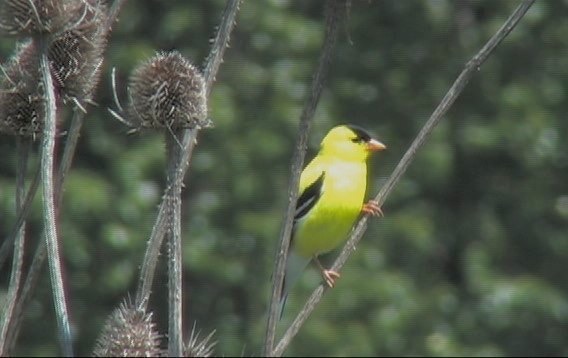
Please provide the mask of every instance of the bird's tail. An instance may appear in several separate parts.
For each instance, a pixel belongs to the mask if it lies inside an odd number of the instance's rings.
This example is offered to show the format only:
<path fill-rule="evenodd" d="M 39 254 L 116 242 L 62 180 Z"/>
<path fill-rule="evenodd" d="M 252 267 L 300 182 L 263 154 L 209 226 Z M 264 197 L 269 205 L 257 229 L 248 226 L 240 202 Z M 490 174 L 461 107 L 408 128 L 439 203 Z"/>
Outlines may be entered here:
<path fill-rule="evenodd" d="M 305 268 L 308 264 L 312 258 L 307 258 L 297 255 L 293 250 L 289 250 L 287 259 L 286 268 L 282 291 L 280 299 L 279 307 L 280 311 L 280 318 L 282 318 L 283 313 L 286 301 L 289 293 L 293 285 L 295 284 L 302 274 Z"/>

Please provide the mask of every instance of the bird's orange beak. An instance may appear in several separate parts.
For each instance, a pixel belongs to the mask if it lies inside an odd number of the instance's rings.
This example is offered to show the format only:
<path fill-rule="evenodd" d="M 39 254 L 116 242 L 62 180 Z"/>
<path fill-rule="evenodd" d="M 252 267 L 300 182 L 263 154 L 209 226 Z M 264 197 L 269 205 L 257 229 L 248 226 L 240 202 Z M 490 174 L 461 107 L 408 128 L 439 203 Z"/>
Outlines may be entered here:
<path fill-rule="evenodd" d="M 371 152 L 381 151 L 386 149 L 386 146 L 382 143 L 374 139 L 370 139 L 366 144 L 367 146 L 367 150 Z"/>

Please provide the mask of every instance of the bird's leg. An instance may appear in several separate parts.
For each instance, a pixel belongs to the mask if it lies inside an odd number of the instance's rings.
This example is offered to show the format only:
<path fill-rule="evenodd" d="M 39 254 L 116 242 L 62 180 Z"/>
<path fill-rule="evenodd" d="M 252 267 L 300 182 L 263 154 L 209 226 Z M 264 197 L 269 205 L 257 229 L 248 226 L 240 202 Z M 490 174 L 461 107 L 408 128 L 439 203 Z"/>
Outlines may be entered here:
<path fill-rule="evenodd" d="M 320 270 L 325 281 L 327 285 L 331 288 L 333 288 L 335 284 L 336 278 L 337 280 L 340 276 L 341 275 L 337 272 L 332 270 L 325 269 L 322 265 L 317 256 L 314 256 L 313 259 L 314 261 L 317 265 Z"/>
<path fill-rule="evenodd" d="M 369 200 L 369 202 L 364 204 L 362 208 L 362 212 L 366 214 L 369 214 L 373 216 L 382 217 L 384 216 L 383 212 L 381 208 L 376 200 Z"/>

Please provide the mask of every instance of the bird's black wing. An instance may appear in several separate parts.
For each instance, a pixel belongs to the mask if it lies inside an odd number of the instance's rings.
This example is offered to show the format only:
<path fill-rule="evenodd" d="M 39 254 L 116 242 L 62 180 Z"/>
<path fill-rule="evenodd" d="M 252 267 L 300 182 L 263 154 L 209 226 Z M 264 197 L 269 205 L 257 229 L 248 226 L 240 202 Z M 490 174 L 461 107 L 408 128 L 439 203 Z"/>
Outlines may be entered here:
<path fill-rule="evenodd" d="M 294 219 L 295 223 L 302 218 L 314 207 L 321 196 L 324 182 L 325 172 L 322 172 L 318 179 L 305 188 L 305 189 L 300 195 L 297 201 L 295 214 Z"/>
<path fill-rule="evenodd" d="M 294 238 L 298 220 L 302 219 L 317 203 L 323 192 L 323 185 L 325 174 L 323 171 L 318 178 L 314 182 L 307 186 L 303 192 L 299 196 L 297 201 L 290 242 L 290 246 L 292 246 Z M 286 277 L 284 277 L 283 282 L 281 296 L 281 307 L 280 318 L 281 318 L 287 295 L 286 284 Z"/>

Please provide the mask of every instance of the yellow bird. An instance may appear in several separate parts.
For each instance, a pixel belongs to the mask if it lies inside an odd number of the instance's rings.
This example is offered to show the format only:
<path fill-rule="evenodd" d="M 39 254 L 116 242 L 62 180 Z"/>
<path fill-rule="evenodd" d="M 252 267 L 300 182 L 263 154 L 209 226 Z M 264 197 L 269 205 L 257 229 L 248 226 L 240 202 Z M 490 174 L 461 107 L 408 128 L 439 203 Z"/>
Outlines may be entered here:
<path fill-rule="evenodd" d="M 347 240 L 353 225 L 361 212 L 382 216 L 382 211 L 375 201 L 364 202 L 367 184 L 367 160 L 371 153 L 386 149 L 385 145 L 375 139 L 365 130 L 355 125 L 339 125 L 330 130 L 323 140 L 318 154 L 306 167 L 301 174 L 299 192 L 295 215 L 280 304 L 282 313 L 286 298 L 292 286 L 312 259 L 318 266 L 327 285 L 333 287 L 336 279 L 340 276 L 337 272 L 323 268 L 318 259 L 318 255 L 331 251 Z"/>

